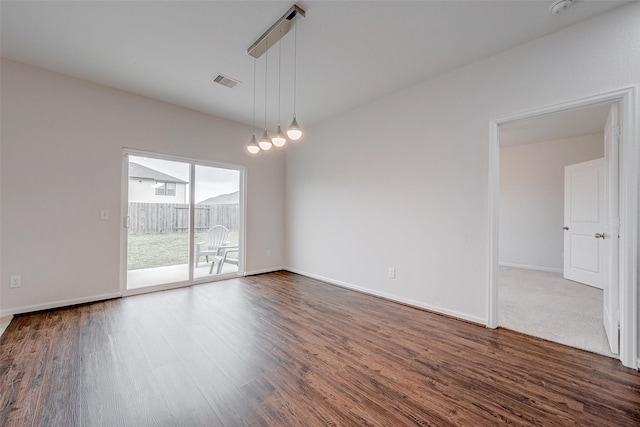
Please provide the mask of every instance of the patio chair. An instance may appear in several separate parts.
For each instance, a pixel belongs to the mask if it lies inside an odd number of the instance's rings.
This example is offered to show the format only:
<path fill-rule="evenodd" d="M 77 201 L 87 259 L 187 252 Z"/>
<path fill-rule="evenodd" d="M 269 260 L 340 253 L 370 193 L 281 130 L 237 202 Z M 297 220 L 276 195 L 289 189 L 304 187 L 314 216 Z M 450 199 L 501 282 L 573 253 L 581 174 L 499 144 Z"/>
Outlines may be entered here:
<path fill-rule="evenodd" d="M 228 256 L 231 254 L 238 254 L 239 250 L 239 246 L 229 246 L 221 248 L 219 255 L 215 256 L 210 268 L 209 274 L 213 273 L 214 266 L 217 266 L 215 274 L 221 274 L 223 267 L 225 263 L 232 264 L 237 266 L 239 263 L 237 258 L 232 258 Z"/>
<path fill-rule="evenodd" d="M 228 237 L 229 231 L 227 228 L 221 225 L 212 226 L 208 231 L 207 241 L 196 243 L 195 252 L 196 267 L 198 267 L 200 257 L 205 256 L 208 264 L 210 256 L 214 257 L 219 255 L 222 248 L 229 245 Z"/>

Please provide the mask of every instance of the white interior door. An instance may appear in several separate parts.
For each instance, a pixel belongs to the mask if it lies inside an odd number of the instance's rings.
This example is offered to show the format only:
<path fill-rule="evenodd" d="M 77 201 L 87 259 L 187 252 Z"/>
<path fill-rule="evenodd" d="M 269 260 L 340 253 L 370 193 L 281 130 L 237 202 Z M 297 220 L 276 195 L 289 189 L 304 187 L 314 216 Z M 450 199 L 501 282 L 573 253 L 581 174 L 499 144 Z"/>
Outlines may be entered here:
<path fill-rule="evenodd" d="M 606 236 L 605 230 L 608 224 L 606 216 L 607 211 L 605 196 L 605 159 L 601 158 L 587 162 L 571 165 L 565 167 L 564 226 L 564 278 L 603 289 L 605 284 L 607 261 L 607 247 L 610 240 Z"/>
<path fill-rule="evenodd" d="M 620 318 L 619 309 L 620 302 L 619 297 L 619 231 L 620 227 L 619 208 L 619 138 L 620 130 L 618 118 L 618 104 L 612 104 L 605 127 L 605 173 L 608 227 L 605 238 L 608 242 L 608 253 L 605 283 L 603 298 L 603 322 L 611 350 L 616 355 L 619 351 L 619 322 Z"/>

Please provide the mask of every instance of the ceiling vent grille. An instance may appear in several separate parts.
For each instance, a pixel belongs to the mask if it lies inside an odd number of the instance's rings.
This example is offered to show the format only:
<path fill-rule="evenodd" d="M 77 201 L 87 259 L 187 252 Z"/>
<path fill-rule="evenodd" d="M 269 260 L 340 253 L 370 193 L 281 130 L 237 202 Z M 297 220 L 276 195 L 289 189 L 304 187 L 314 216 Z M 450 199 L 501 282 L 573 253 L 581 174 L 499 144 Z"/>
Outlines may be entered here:
<path fill-rule="evenodd" d="M 213 82 L 217 83 L 229 88 L 233 88 L 239 84 L 240 84 L 240 81 L 224 75 L 220 74 L 218 74 L 213 80 Z"/>

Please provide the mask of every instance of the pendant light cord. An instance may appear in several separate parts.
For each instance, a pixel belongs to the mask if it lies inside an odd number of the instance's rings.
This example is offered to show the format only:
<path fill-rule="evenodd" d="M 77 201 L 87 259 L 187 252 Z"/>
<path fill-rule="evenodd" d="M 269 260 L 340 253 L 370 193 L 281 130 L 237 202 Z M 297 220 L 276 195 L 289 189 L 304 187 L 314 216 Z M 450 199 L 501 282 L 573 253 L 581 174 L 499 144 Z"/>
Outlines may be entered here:
<path fill-rule="evenodd" d="M 279 31 L 280 35 L 278 43 L 279 45 L 278 69 L 278 122 L 278 126 L 280 126 L 281 104 L 281 46 L 282 42 L 281 39 L 282 35 L 282 31 L 281 27 L 279 27 Z"/>
<path fill-rule="evenodd" d="M 255 136 L 256 109 L 256 59 L 254 56 L 253 65 L 253 127 L 253 132 Z"/>
<path fill-rule="evenodd" d="M 268 49 L 269 51 L 268 38 L 267 41 L 265 53 L 265 91 L 264 112 L 264 127 L 265 133 L 266 135 L 267 123 L 267 93 L 268 71 Z"/>
<path fill-rule="evenodd" d="M 294 118 L 296 114 L 296 100 L 297 78 L 297 22 L 298 18 L 297 13 L 294 22 L 294 95 L 293 106 Z"/>

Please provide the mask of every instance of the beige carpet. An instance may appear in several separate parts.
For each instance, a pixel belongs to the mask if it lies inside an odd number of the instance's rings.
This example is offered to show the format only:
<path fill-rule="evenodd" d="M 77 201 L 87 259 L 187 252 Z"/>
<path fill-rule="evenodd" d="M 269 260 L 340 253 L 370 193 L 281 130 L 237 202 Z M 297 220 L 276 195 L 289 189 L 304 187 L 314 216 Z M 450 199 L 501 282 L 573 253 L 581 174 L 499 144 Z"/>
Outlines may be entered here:
<path fill-rule="evenodd" d="M 610 352 L 605 333 L 602 317 L 603 290 L 563 279 L 562 274 L 507 267 L 500 267 L 499 305 L 499 326 L 559 343 L 612 357 L 618 357 Z"/>

